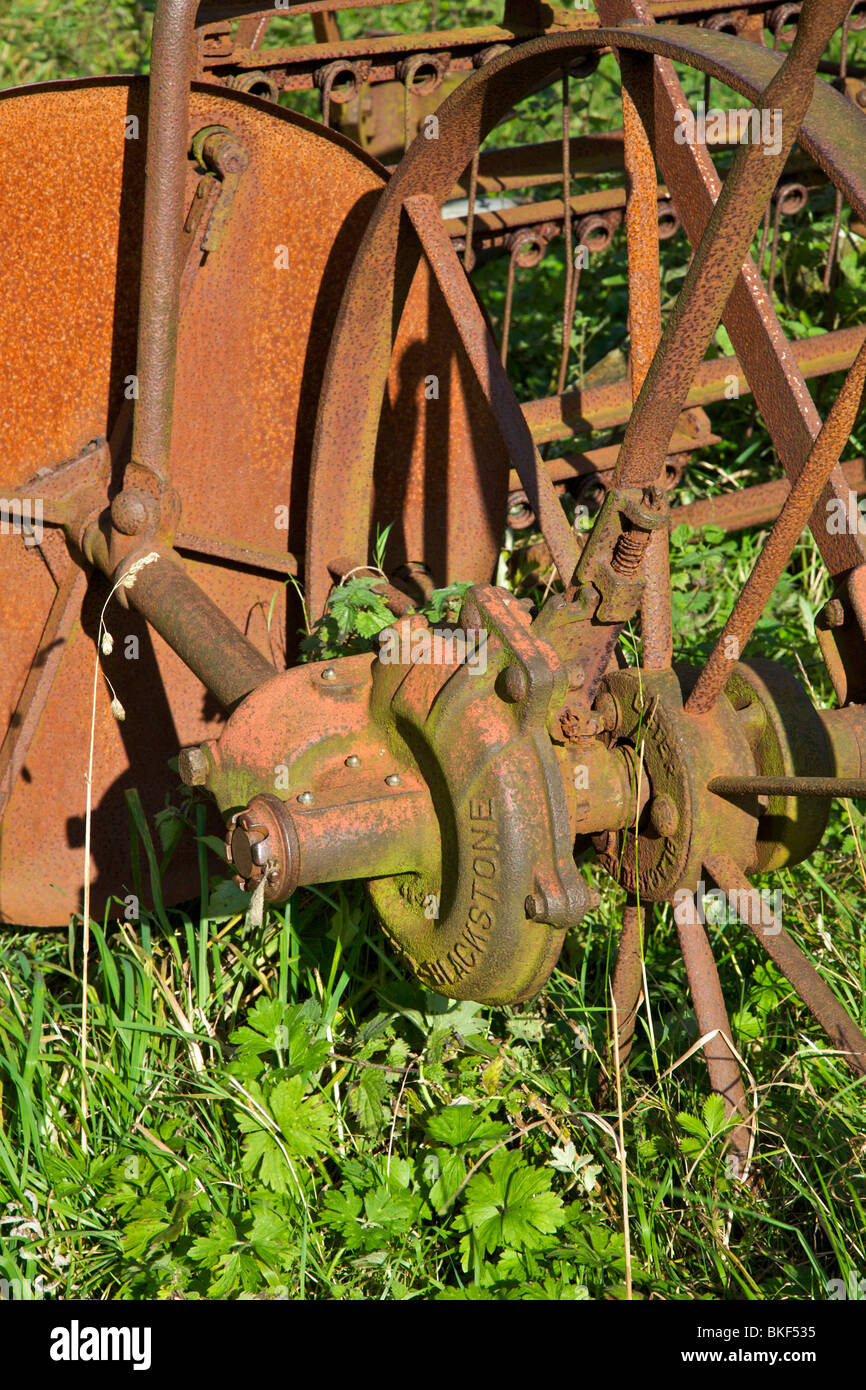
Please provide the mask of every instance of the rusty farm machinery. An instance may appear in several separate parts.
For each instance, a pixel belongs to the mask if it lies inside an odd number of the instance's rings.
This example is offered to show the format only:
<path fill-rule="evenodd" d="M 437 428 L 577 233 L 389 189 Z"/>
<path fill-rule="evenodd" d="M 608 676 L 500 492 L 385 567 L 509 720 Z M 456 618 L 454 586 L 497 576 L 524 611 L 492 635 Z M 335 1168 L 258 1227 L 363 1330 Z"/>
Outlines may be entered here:
<path fill-rule="evenodd" d="M 157 0 L 150 78 L 96 77 L 11 90 L 0 97 L 0 448 L 2 636 L 0 786 L 0 920 L 39 928 L 81 912 L 84 878 L 98 910 L 129 880 L 124 791 L 135 786 L 149 815 L 162 805 L 174 756 L 183 782 L 206 789 L 223 820 L 227 858 L 244 888 L 279 903 L 303 885 L 363 878 L 385 933 L 411 972 L 439 993 L 501 1005 L 539 992 L 594 894 L 577 861 L 590 852 L 627 895 L 614 985 L 620 1058 L 627 1059 L 641 987 L 641 936 L 658 904 L 672 903 L 712 1084 L 743 1119 L 731 1142 L 746 1154 L 748 1106 L 699 900 L 703 882 L 748 905 L 754 878 L 802 861 L 821 843 L 833 798 L 866 796 L 866 558 L 855 498 L 866 485 L 863 459 L 844 459 L 866 379 L 866 327 L 850 323 L 791 339 L 773 306 L 780 227 L 814 195 L 832 198 L 823 278 L 832 288 L 842 241 L 866 234 L 866 72 L 855 65 L 866 6 L 848 1 L 597 0 L 595 8 L 510 0 L 490 23 L 390 32 L 364 26 L 365 1 L 303 0 L 269 9 L 243 0 Z M 683 663 L 671 619 L 671 524 L 765 527 L 760 553 L 705 661 Z M 743 653 L 806 526 L 831 580 L 815 633 L 835 697 L 826 709 L 784 664 Z M 380 591 L 394 616 L 389 649 L 298 663 L 299 588 L 314 619 L 345 576 L 367 571 L 377 530 L 388 525 Z M 627 251 L 628 359 L 616 379 L 575 382 L 570 358 L 583 261 L 620 236 Z M 519 399 L 508 373 L 516 282 L 551 246 L 565 259 L 552 391 Z M 755 400 L 777 473 L 683 505 L 676 494 L 696 455 L 712 449 L 731 382 Z M 740 914 L 858 1075 L 866 1073 L 866 1037 L 775 916 Z M 535 603 L 495 580 L 507 528 L 535 530 L 559 579 Z M 693 115 L 681 78 L 687 72 L 727 99 L 756 139 L 683 135 Z M 416 660 L 431 627 L 418 608 L 431 587 L 468 582 L 443 660 Z M 574 133 L 601 58 L 614 55 L 619 76 L 620 128 Z M 496 129 L 541 92 L 553 92 L 560 138 L 497 146 Z M 687 265 L 673 311 L 662 313 L 660 244 L 678 237 Z M 195 855 L 179 847 L 165 878 L 168 903 L 196 893 Z M 503 269 L 506 296 L 497 339 L 477 278 L 491 264 Z M 84 873 L 86 743 L 95 698 L 88 872 Z M 821 421 L 808 382 L 836 374 L 841 384 Z M 572 525 L 573 503 L 593 498 L 591 530 Z M 318 120 L 285 103 L 318 94 Z M 624 659 L 623 634 L 638 630 L 639 661 Z M 722 323 L 734 353 L 707 355 Z M 116 644 L 105 643 L 101 619 L 108 597 Z M 464 652 L 483 641 L 486 661 L 473 669 Z M 133 638 L 135 680 L 122 646 Z"/>

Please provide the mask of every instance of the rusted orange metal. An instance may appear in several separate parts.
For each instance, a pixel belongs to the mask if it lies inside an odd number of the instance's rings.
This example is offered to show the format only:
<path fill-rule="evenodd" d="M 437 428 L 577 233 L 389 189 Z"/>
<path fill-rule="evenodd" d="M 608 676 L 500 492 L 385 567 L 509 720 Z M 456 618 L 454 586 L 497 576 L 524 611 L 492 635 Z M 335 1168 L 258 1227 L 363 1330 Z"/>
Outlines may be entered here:
<path fill-rule="evenodd" d="M 248 153 L 249 163 L 220 244 L 193 279 L 180 326 L 169 474 L 181 501 L 188 574 L 271 664 L 273 636 L 285 662 L 295 651 L 300 612 L 279 578 L 303 549 L 308 455 L 330 334 L 352 257 L 384 178 L 374 162 L 342 137 L 248 95 L 198 87 L 191 93 L 187 149 L 196 131 L 212 126 L 229 127 Z M 42 496 L 39 470 L 50 470 L 55 485 L 69 459 L 70 486 L 93 480 L 104 502 L 120 481 L 125 457 L 87 450 L 88 442 L 108 439 L 129 393 L 144 387 L 136 377 L 136 342 L 147 110 L 147 82 L 108 79 L 51 85 L 0 99 L 3 172 L 0 237 L 18 249 L 0 271 L 0 388 L 14 407 L 0 421 L 0 492 Z M 91 580 L 80 622 L 71 610 L 62 656 L 52 651 L 53 688 L 40 696 L 41 718 L 9 797 L 0 838 L 0 916 L 37 925 L 60 924 L 80 903 L 85 768 L 79 733 L 89 727 L 96 619 L 109 590 L 98 575 Z M 111 717 L 106 687 L 99 685 L 94 783 L 94 904 L 130 883 L 125 787 L 138 785 L 147 813 L 161 809 L 172 777 L 167 765 L 180 744 L 202 740 L 221 726 L 220 707 L 159 635 L 112 600 L 106 615 L 117 644 L 104 666 L 128 712 L 122 725 Z M 429 315 L 440 315 L 443 346 L 449 340 L 441 306 L 428 306 L 425 284 L 419 284 L 408 307 L 394 368 L 395 391 L 388 426 L 382 431 L 383 497 L 395 508 L 406 474 L 420 476 L 405 508 L 412 553 L 446 556 L 447 485 L 433 480 L 424 490 L 424 389 L 406 391 L 405 374 L 427 336 Z M 18 597 L 7 615 L 0 675 L 0 706 L 7 718 L 17 707 L 68 560 L 59 537 L 48 531 L 42 548 L 5 535 L 0 546 L 0 584 Z M 432 449 L 431 469 L 449 448 L 454 475 L 473 472 L 476 459 L 460 375 L 442 381 L 457 422 L 454 435 Z M 472 552 L 469 512 L 464 514 L 468 577 L 487 577 L 498 538 Z M 170 896 L 195 892 L 197 873 L 189 851 L 165 885 Z M 185 208 L 192 204 L 203 173 L 185 154 Z M 32 837 L 33 824 L 51 827 L 50 873 L 41 876 L 46 841 Z M 63 160 L 33 168 L 34 150 L 62 148 Z M 139 660 L 123 657 L 126 636 L 138 642 Z M 157 581 L 144 572 L 141 596 Z"/>
<path fill-rule="evenodd" d="M 0 917 L 40 926 L 81 909 L 85 743 L 98 661 L 126 718 L 97 681 L 94 727 L 92 903 L 131 887 L 124 793 L 135 785 L 150 817 L 162 807 L 171 755 L 185 784 L 207 788 L 227 823 L 226 852 L 241 885 L 277 902 L 312 882 L 365 877 L 386 934 L 420 980 L 452 996 L 499 1004 L 537 993 L 593 898 L 575 859 L 589 847 L 630 897 L 615 985 L 621 1054 L 629 1052 L 641 980 L 641 907 L 672 901 L 712 1082 L 737 1120 L 731 1143 L 747 1159 L 746 1105 L 715 965 L 698 911 L 703 871 L 741 901 L 750 875 L 799 861 L 822 840 L 830 799 L 866 791 L 862 658 L 866 627 L 866 560 L 859 525 L 834 530 L 827 509 L 864 480 L 860 461 L 838 462 L 856 422 L 866 369 L 862 326 L 791 346 L 771 306 L 781 217 L 802 206 L 819 169 L 838 194 L 826 285 L 832 285 L 842 202 L 866 219 L 866 183 L 858 161 L 866 115 L 815 75 L 835 27 L 851 24 L 846 0 L 793 7 L 599 0 L 597 16 L 512 3 L 499 26 L 342 40 L 332 4 L 309 0 L 293 9 L 316 16 L 314 45 L 267 50 L 263 10 L 159 0 L 150 83 L 122 78 L 51 85 L 0 99 L 0 234 L 22 250 L 0 279 L 0 396 L 15 403 L 0 436 L 2 509 L 38 500 L 46 512 L 0 548 L 0 582 L 12 596 L 0 692 L 10 722 L 0 752 Z M 758 516 L 772 487 L 780 519 L 703 670 L 674 667 L 667 538 L 682 455 L 715 439 L 702 408 L 733 378 L 755 394 L 787 478 L 720 502 L 728 524 Z M 823 713 L 783 667 L 740 656 L 806 522 L 837 586 L 816 627 L 841 708 Z M 576 236 L 607 246 L 624 214 L 630 263 L 631 377 L 567 393 L 578 275 L 570 260 Z M 366 568 L 380 525 L 391 524 L 382 592 L 397 620 L 378 653 L 291 667 L 300 617 L 283 580 L 297 574 L 314 617 L 339 578 Z M 505 370 L 515 268 L 529 269 L 560 234 L 568 255 L 555 397 L 520 405 Z M 682 62 L 782 118 L 777 151 L 740 148 L 721 187 L 705 146 L 673 135 L 685 103 L 672 63 Z M 522 95 L 561 82 L 560 199 L 479 212 L 479 190 L 550 183 L 550 149 L 504 160 L 479 145 Z M 563 583 L 539 610 L 491 584 L 510 505 L 535 517 Z M 860 1075 L 866 1065 L 866 1038 L 774 920 L 766 948 Z M 623 137 L 571 138 L 571 85 L 608 49 L 619 55 L 625 88 Z M 410 149 L 391 174 L 329 125 L 337 111 L 379 89 L 382 109 L 399 94 Z M 410 562 L 424 562 L 426 583 L 471 580 L 458 621 L 434 633 L 399 584 Z M 660 220 L 685 227 L 694 255 L 675 309 L 664 326 L 660 314 Z M 498 344 L 466 272 L 501 249 L 511 254 L 503 342 Z M 556 492 L 585 475 L 608 476 L 605 497 L 582 549 Z M 538 443 L 626 427 L 582 459 L 541 459 Z M 845 368 L 850 375 L 822 428 L 804 378 Z M 601 166 L 625 172 L 626 186 L 592 206 L 571 184 Z M 275 94 L 318 85 L 324 126 L 275 106 Z M 618 668 L 619 635 L 641 614 L 643 669 Z M 747 255 L 761 221 L 773 230 L 769 293 Z M 180 853 L 167 869 L 166 902 L 195 891 L 191 858 Z M 722 317 L 738 356 L 703 362 Z M 428 139 L 416 105 L 451 85 Z M 786 56 L 763 47 L 765 25 L 793 44 Z M 442 218 L 454 190 L 467 193 L 465 212 Z"/>

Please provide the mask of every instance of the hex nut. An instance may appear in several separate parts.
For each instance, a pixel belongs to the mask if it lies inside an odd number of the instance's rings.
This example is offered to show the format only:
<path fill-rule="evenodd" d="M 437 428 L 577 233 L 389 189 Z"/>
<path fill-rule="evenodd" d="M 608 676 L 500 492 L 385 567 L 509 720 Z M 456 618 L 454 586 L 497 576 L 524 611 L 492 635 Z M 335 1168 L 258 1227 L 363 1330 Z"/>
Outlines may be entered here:
<path fill-rule="evenodd" d="M 206 785 L 209 769 L 207 756 L 199 746 L 192 746 L 181 749 L 178 755 L 178 772 L 182 782 L 189 786 L 197 786 Z"/>
<path fill-rule="evenodd" d="M 846 618 L 845 608 L 841 600 L 834 598 L 827 602 L 820 614 L 821 625 L 829 629 L 836 629 L 844 626 Z"/>

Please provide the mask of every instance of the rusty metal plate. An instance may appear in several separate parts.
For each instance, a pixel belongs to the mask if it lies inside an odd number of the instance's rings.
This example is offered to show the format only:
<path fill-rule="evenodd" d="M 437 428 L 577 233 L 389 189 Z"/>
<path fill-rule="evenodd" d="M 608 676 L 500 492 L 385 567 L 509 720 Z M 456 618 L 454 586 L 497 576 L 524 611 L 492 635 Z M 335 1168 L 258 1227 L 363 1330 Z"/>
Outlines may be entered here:
<path fill-rule="evenodd" d="M 199 268 L 182 315 L 171 470 L 183 507 L 181 530 L 186 535 L 282 555 L 303 550 L 309 457 L 325 360 L 345 280 L 385 176 L 379 166 L 342 136 L 251 96 L 202 85 L 192 91 L 190 136 L 205 125 L 226 125 L 251 156 L 221 241 Z M 108 78 L 19 89 L 0 101 L 0 495 L 82 453 L 91 441 L 109 437 L 134 373 L 146 129 L 147 80 Z M 83 820 L 96 627 L 108 587 L 99 576 L 91 578 L 82 614 L 67 623 L 53 685 L 0 827 L 0 919 L 30 925 L 58 925 L 79 907 L 83 870 Z M 98 683 L 93 790 L 92 879 L 95 909 L 131 885 L 124 789 L 137 786 L 149 816 L 161 808 L 176 779 L 165 763 L 183 745 L 216 734 L 223 714 L 159 636 L 113 599 L 106 614 L 116 645 L 102 664 L 128 714 L 122 724 L 111 716 L 105 683 Z M 46 528 L 44 545 L 28 547 L 20 536 L 0 536 L 0 592 L 3 596 L 0 731 L 12 720 L 68 559 L 57 535 Z M 189 561 L 189 570 L 205 591 L 280 667 L 290 659 L 299 616 L 278 576 L 225 563 Z M 416 477 L 431 425 L 401 382 L 399 360 L 380 473 L 382 496 L 399 511 L 406 476 Z M 406 542 L 436 551 L 436 532 L 447 525 L 447 501 L 412 485 L 405 517 Z M 413 289 L 401 349 L 417 361 L 427 335 L 427 285 Z M 196 893 L 198 879 L 189 856 L 173 865 L 165 888 L 168 901 Z M 459 384 L 444 405 L 465 421 Z M 187 193 L 191 203 L 201 172 L 190 158 Z M 432 502 L 440 520 L 425 530 L 420 514 Z M 126 659 L 126 636 L 138 637 L 138 658 Z M 269 640 L 266 614 L 276 592 Z"/>

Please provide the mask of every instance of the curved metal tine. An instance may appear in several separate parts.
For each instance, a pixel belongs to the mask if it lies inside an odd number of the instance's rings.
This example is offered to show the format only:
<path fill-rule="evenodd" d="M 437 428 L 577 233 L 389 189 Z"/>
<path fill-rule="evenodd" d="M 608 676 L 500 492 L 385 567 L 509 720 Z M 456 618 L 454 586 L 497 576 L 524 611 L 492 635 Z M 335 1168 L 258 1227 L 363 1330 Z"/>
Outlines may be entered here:
<path fill-rule="evenodd" d="M 548 472 L 533 441 L 527 422 L 502 363 L 489 329 L 443 224 L 439 210 L 434 200 L 427 194 L 408 197 L 403 204 L 417 235 L 426 259 L 452 314 L 472 369 L 489 404 L 504 444 L 526 492 L 558 571 L 565 584 L 569 583 L 579 561 L 579 548 Z"/>
<path fill-rule="evenodd" d="M 778 249 L 782 212 L 782 199 L 776 197 L 773 214 L 773 235 L 767 284 L 767 291 L 772 301 L 774 291 Z"/>
<path fill-rule="evenodd" d="M 60 666 L 67 639 L 80 612 L 87 585 L 87 574 L 70 559 L 52 602 L 33 662 L 0 749 L 0 823 L 31 746 Z"/>
<path fill-rule="evenodd" d="M 835 200 L 834 220 L 823 281 L 823 289 L 829 293 L 835 281 L 835 272 L 843 204 L 842 192 L 837 189 Z M 839 81 L 843 86 L 847 73 L 847 50 L 851 15 L 850 11 L 843 24 L 839 67 Z M 832 303 L 830 307 L 832 314 Z"/>
<path fill-rule="evenodd" d="M 473 245 L 474 227 L 477 192 L 477 185 L 480 155 L 480 147 L 475 152 L 471 161 L 467 203 L 467 211 L 465 241 L 463 260 L 464 268 L 469 275 L 475 264 L 475 257 Z"/>
<path fill-rule="evenodd" d="M 723 1097 L 727 1116 L 735 1114 L 742 1117 L 744 1122 L 735 1126 L 730 1133 L 728 1142 L 737 1161 L 735 1176 L 743 1178 L 753 1147 L 754 1119 L 752 1125 L 746 1123 L 749 1110 L 738 1062 L 727 1041 L 732 1035 L 715 959 L 693 895 L 684 893 L 674 908 L 674 916 L 700 1035 L 716 1034 L 705 1043 L 704 1051 L 712 1089 Z"/>
<path fill-rule="evenodd" d="M 685 709 L 690 714 L 704 713 L 713 707 L 722 691 L 782 573 L 850 436 L 861 408 L 866 387 L 866 344 L 865 340 L 823 425 L 800 474 L 793 486 L 722 631 L 717 640 L 686 702 Z"/>
<path fill-rule="evenodd" d="M 757 892 L 735 863 L 724 854 L 709 854 L 704 857 L 705 870 L 728 897 L 730 908 L 750 929 L 838 1049 L 845 1055 L 846 1062 L 857 1075 L 866 1077 L 866 1037 L 783 927 L 780 920 L 762 903 L 756 904 Z"/>
<path fill-rule="evenodd" d="M 513 302 L 514 283 L 516 271 L 516 259 L 519 249 L 516 242 L 511 250 L 508 269 L 501 341 L 500 358 L 503 368 L 507 365 L 509 343 Z"/>
<path fill-rule="evenodd" d="M 573 294 L 574 277 L 571 196 L 570 135 L 571 111 L 568 68 L 564 68 L 562 75 L 562 147 L 563 225 L 565 256 L 565 282 L 563 296 L 560 363 L 557 380 L 557 394 L 561 395 L 564 391 L 570 352 L 570 341 L 574 315 Z"/>
<path fill-rule="evenodd" d="M 761 243 L 759 255 L 757 261 L 758 273 L 762 277 L 770 224 L 771 212 L 771 204 L 768 204 L 764 214 Z"/>
<path fill-rule="evenodd" d="M 847 0 L 825 0 L 820 9 L 813 0 L 805 0 L 796 36 L 790 52 L 762 95 L 761 109 L 781 112 L 782 133 L 778 155 L 770 158 L 759 144 L 740 145 L 697 249 L 625 433 L 613 485 L 621 487 L 653 484 L 660 473 L 674 428 L 699 365 L 703 359 L 749 251 L 762 216 L 810 104 L 817 66 L 827 42 L 847 12 Z"/>
<path fill-rule="evenodd" d="M 652 57 L 619 51 L 618 57 L 622 78 L 623 138 L 627 189 L 626 224 L 628 264 L 630 357 L 632 400 L 637 401 L 662 337 L 660 257 L 658 231 L 658 178 L 651 145 L 639 112 L 652 92 L 654 67 Z M 642 662 L 647 670 L 669 669 L 673 658 L 668 529 L 660 528 L 651 538 L 644 560 L 645 587 L 641 606 Z M 656 481 L 665 487 L 666 471 L 664 459 Z"/>

